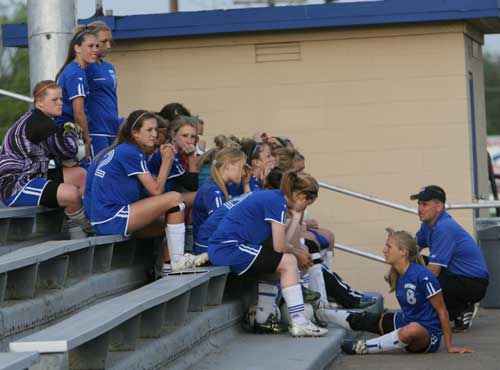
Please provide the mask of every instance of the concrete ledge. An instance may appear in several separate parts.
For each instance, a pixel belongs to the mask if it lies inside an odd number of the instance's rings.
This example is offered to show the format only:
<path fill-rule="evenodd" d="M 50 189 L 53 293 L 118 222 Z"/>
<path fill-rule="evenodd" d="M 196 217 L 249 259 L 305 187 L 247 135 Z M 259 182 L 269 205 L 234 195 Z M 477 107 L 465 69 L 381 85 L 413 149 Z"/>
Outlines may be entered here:
<path fill-rule="evenodd" d="M 32 353 L 26 352 L 28 353 L 0 353 L 0 370 L 25 370 L 35 363 L 39 361 L 39 353 Z"/>

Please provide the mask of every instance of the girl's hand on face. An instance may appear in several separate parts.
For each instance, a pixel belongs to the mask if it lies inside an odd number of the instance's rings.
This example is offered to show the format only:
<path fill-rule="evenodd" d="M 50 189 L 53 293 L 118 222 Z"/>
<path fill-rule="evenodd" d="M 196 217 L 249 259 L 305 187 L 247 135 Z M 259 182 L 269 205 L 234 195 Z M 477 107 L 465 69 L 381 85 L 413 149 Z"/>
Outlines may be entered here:
<path fill-rule="evenodd" d="M 295 210 L 291 208 L 288 209 L 288 210 L 292 218 L 296 218 L 300 219 L 302 216 L 302 212 Z"/>
<path fill-rule="evenodd" d="M 269 162 L 260 173 L 259 180 L 261 183 L 262 184 L 266 183 L 267 176 L 269 175 L 270 171 L 274 168 L 274 164 L 273 162 Z"/>
<path fill-rule="evenodd" d="M 172 161 L 176 153 L 175 147 L 171 144 L 162 144 L 160 147 L 160 152 L 162 159 L 162 161 Z"/>
<path fill-rule="evenodd" d="M 243 184 L 248 184 L 252 175 L 252 171 L 250 166 L 247 164 L 246 163 L 243 167 L 242 172 L 242 180 Z"/>
<path fill-rule="evenodd" d="M 185 155 L 190 156 L 195 154 L 195 146 L 196 145 L 187 143 L 183 145 L 181 149 L 182 149 L 182 151 Z"/>

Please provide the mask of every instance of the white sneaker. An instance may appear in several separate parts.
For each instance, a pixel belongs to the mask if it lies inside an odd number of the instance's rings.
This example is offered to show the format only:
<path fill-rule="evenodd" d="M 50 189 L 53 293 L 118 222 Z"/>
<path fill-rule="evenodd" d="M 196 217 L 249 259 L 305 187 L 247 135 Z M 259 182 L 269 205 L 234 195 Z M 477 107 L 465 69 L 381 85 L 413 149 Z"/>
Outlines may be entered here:
<path fill-rule="evenodd" d="M 203 253 L 199 255 L 193 255 L 189 253 L 186 253 L 176 261 L 172 263 L 172 271 L 177 271 L 185 269 L 198 267 L 203 265 L 208 262 L 208 253 Z"/>
<path fill-rule="evenodd" d="M 326 335 L 329 331 L 325 328 L 322 328 L 317 326 L 308 320 L 305 324 L 297 324 L 292 322 L 289 326 L 289 332 L 291 336 L 296 337 L 318 337 Z"/>

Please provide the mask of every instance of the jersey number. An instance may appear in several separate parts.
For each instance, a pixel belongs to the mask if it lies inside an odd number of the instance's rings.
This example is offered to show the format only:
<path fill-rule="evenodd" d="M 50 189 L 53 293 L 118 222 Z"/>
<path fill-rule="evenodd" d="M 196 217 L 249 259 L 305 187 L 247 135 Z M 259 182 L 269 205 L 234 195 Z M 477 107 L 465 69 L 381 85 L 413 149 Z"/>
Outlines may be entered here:
<path fill-rule="evenodd" d="M 412 305 L 414 305 L 416 303 L 415 292 L 413 290 L 409 289 L 406 292 L 406 294 L 407 302 Z"/>

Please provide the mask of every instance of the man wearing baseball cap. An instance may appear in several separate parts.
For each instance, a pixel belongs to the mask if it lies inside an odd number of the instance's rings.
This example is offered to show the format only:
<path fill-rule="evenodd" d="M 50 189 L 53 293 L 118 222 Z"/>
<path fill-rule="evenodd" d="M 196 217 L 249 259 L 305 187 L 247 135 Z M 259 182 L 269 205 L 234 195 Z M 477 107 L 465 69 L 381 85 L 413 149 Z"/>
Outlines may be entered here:
<path fill-rule="evenodd" d="M 470 234 L 461 227 L 445 210 L 446 196 L 445 191 L 437 185 L 429 185 L 420 189 L 418 193 L 410 196 L 410 200 L 418 200 L 418 212 L 421 224 L 416 236 L 420 249 L 429 248 L 429 253 L 428 269 L 437 276 L 443 291 L 444 300 L 449 313 L 450 320 L 455 323 L 455 330 L 464 331 L 468 330 L 475 315 L 475 303 L 480 301 L 485 295 L 489 279 L 488 271 L 484 259 L 478 246 Z"/>

